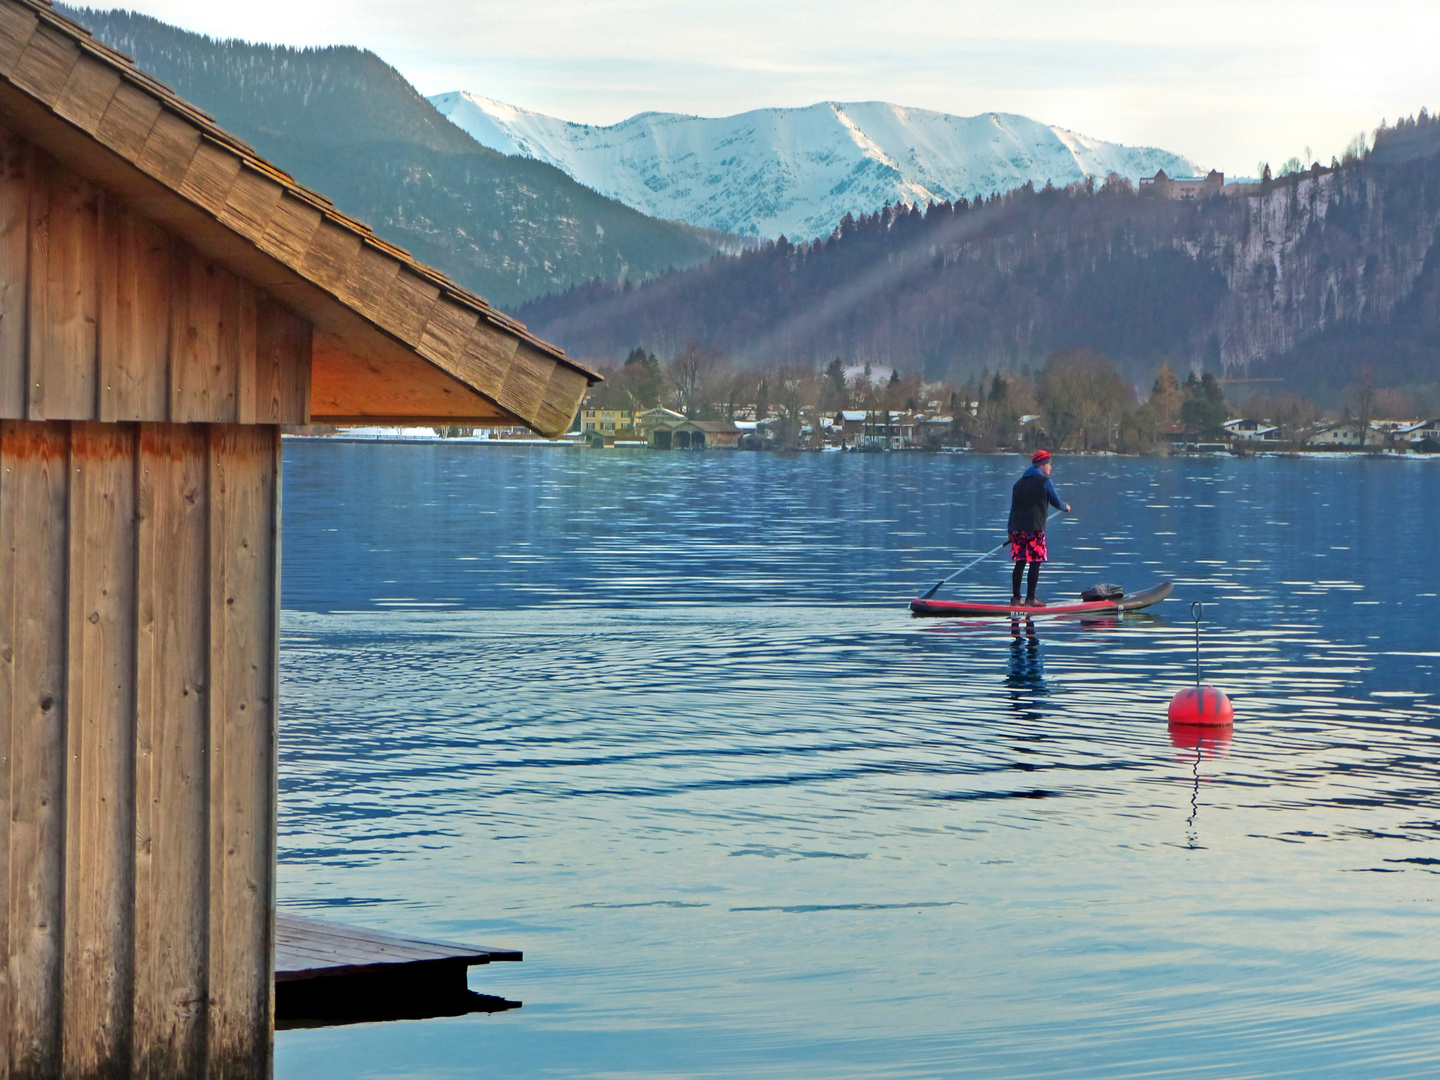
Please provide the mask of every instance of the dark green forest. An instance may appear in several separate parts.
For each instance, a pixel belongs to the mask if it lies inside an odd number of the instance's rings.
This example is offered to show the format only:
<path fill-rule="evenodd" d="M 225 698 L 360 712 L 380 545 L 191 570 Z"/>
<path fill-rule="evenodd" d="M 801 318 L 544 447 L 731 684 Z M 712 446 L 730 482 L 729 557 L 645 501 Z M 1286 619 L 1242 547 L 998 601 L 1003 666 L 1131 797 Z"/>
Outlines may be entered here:
<path fill-rule="evenodd" d="M 727 240 L 719 234 L 650 218 L 585 188 L 551 165 L 492 152 L 448 121 L 393 68 L 372 53 L 349 46 L 301 49 L 207 38 L 134 13 L 57 7 L 58 11 L 87 27 L 100 40 L 124 53 L 273 162 L 391 241 L 502 307 L 592 279 L 641 280 L 704 261 Z"/>

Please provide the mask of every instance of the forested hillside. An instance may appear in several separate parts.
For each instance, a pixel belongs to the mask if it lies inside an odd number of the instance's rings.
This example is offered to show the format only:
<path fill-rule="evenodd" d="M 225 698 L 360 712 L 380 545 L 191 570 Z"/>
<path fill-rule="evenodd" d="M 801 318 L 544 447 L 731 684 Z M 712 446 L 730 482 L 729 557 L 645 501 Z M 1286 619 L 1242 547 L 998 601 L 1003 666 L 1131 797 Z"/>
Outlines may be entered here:
<path fill-rule="evenodd" d="M 1036 189 L 1028 185 L 998 199 L 895 210 L 843 222 L 831 237 L 805 245 L 781 242 L 636 286 L 595 283 L 528 304 L 520 316 L 580 357 L 619 357 L 637 345 L 666 356 L 695 341 L 752 364 L 872 363 L 959 381 L 978 371 L 1037 367 L 1056 349 L 1089 348 L 1111 357 L 1135 385 L 1147 385 L 1162 362 L 1239 376 L 1288 378 L 1323 396 L 1352 384 L 1366 368 L 1379 384 L 1435 386 L 1440 352 L 1440 259 L 1434 244 L 1440 216 L 1440 125 L 1422 117 L 1380 132 L 1369 155 L 1293 173 L 1255 188 L 1255 194 L 1183 203 L 1141 193 L 1116 176 L 1105 184 Z"/>
<path fill-rule="evenodd" d="M 648 217 L 595 193 L 549 165 L 488 150 L 445 119 L 396 71 L 373 54 L 349 46 L 302 50 L 234 41 L 219 42 L 131 12 L 56 7 L 59 12 L 87 27 L 99 39 L 124 53 L 306 185 L 330 197 L 337 206 L 500 306 L 513 306 L 531 297 L 589 280 L 639 280 L 705 260 L 718 249 L 740 250 L 734 238 Z"/>

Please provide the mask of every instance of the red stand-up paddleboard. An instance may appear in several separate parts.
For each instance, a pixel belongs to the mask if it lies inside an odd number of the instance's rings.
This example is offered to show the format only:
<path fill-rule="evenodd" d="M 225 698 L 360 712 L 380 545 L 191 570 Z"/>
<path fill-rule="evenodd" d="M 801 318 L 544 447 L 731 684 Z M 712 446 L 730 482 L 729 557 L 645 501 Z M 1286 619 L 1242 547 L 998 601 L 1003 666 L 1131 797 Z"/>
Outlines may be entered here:
<path fill-rule="evenodd" d="M 915 616 L 947 616 L 954 617 L 1032 615 L 1100 614 L 1140 610 L 1163 601 L 1172 592 L 1173 584 L 1167 581 L 1147 590 L 1109 600 L 1053 604 L 1042 607 L 1032 607 L 1021 605 L 916 599 L 910 603 L 910 609 Z"/>

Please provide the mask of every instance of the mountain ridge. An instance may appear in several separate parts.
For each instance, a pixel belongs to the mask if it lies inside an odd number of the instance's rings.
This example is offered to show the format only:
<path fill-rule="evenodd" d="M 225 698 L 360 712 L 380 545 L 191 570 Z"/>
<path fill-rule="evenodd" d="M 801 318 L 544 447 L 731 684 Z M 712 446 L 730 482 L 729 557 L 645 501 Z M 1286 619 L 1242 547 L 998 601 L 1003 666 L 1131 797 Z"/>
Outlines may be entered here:
<path fill-rule="evenodd" d="M 374 53 L 348 45 L 301 49 L 231 40 L 218 41 L 130 11 L 71 8 L 57 4 L 55 9 L 123 53 L 272 162 L 383 236 L 503 308 L 588 280 L 645 280 L 671 269 L 694 265 L 721 251 L 740 251 L 742 241 L 668 221 L 657 220 L 602 196 L 543 162 L 495 153 L 450 123 L 394 68 Z"/>
<path fill-rule="evenodd" d="M 638 346 L 665 359 L 694 344 L 717 349 L 745 365 L 822 367 L 836 357 L 958 382 L 981 371 L 1038 368 L 1052 352 L 1089 348 L 1109 356 L 1133 385 L 1148 385 L 1159 366 L 1283 380 L 1300 393 L 1337 399 L 1369 369 L 1377 386 L 1408 387 L 1424 402 L 1440 400 L 1440 122 L 1422 116 L 1379 132 L 1367 157 L 1297 172 L 1235 194 L 1186 201 L 1135 188 L 1123 181 L 1037 190 L 1030 184 L 999 198 L 895 210 L 847 221 L 833 238 L 810 244 L 771 243 L 737 258 L 719 259 L 630 289 L 593 284 L 531 302 L 516 314 L 576 355 L 604 363 Z"/>
<path fill-rule="evenodd" d="M 1126 147 L 1010 113 L 992 112 L 966 117 L 879 101 L 855 102 L 826 101 L 798 108 L 764 108 L 715 119 L 649 110 L 612 125 L 579 124 L 462 90 L 430 96 L 437 110 L 488 148 L 551 163 L 590 188 L 653 216 L 746 235 L 804 239 L 828 236 L 844 215 L 874 212 L 886 204 L 920 205 L 1009 191 L 1026 183 L 1063 185 L 1116 173 L 1134 181 L 1163 169 L 1172 176 L 1194 174 L 1196 164 L 1179 155 L 1152 147 Z"/>

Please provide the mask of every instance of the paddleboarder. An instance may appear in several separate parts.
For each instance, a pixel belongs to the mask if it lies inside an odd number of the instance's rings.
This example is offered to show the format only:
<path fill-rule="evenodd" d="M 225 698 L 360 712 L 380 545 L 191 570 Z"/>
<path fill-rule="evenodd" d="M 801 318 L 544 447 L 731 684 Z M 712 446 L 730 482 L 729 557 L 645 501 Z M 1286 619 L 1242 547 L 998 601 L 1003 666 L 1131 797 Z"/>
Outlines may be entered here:
<path fill-rule="evenodd" d="M 1052 460 L 1049 452 L 1042 449 L 1032 453 L 1031 466 L 1012 487 L 1012 501 L 1007 528 L 1012 560 L 1014 564 L 1012 583 L 1012 606 L 1021 606 L 1020 587 L 1028 564 L 1028 583 L 1024 606 L 1035 607 L 1045 606 L 1036 596 L 1041 564 L 1048 559 L 1045 528 L 1049 505 L 1068 514 L 1071 506 L 1061 501 L 1051 480 Z"/>

